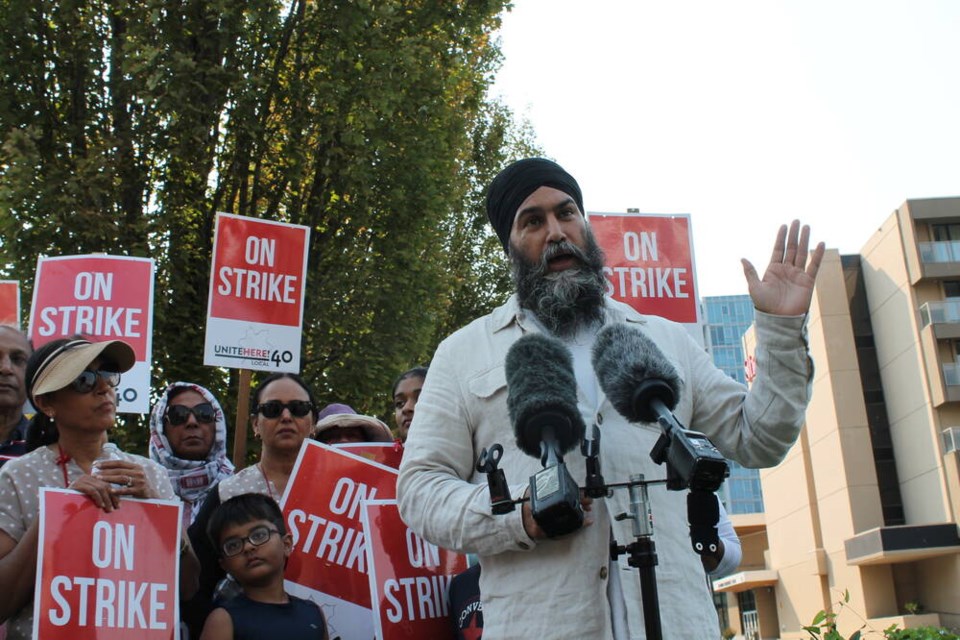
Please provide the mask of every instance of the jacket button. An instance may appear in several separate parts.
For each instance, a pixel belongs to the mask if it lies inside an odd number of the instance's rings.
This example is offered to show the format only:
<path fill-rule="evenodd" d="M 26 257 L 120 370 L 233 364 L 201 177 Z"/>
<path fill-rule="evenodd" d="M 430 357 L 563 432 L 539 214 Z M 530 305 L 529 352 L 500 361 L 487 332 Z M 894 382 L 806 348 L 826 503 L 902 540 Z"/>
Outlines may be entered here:
<path fill-rule="evenodd" d="M 605 580 L 607 578 L 608 574 L 608 568 L 605 566 L 601 568 L 599 572 L 599 576 L 601 580 Z"/>
<path fill-rule="evenodd" d="M 598 413 L 597 416 L 597 423 L 598 425 L 602 425 L 603 423 L 603 418 L 602 413 Z"/>

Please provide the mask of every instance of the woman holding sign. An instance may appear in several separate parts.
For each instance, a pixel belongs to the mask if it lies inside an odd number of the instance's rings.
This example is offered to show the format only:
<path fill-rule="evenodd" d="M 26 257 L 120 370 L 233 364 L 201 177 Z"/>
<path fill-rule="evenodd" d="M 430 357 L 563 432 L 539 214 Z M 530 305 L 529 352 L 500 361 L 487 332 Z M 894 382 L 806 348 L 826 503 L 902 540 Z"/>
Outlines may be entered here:
<path fill-rule="evenodd" d="M 31 356 L 26 369 L 27 391 L 31 401 L 38 410 L 31 428 L 33 439 L 28 445 L 30 452 L 0 469 L 0 594 L 0 622 L 10 619 L 8 638 L 29 638 L 32 630 L 32 606 L 38 549 L 40 489 L 44 487 L 67 488 L 86 494 L 100 509 L 110 512 L 121 507 L 120 497 L 177 500 L 163 468 L 146 458 L 121 452 L 111 445 L 107 448 L 107 433 L 115 423 L 117 404 L 115 388 L 122 372 L 129 370 L 135 362 L 134 351 L 123 341 L 93 343 L 81 338 L 55 340 L 41 347 Z M 188 595 L 196 589 L 198 564 L 185 535 L 181 547 L 180 590 Z M 104 460 L 104 451 L 111 451 L 111 459 Z"/>
<path fill-rule="evenodd" d="M 226 575 L 219 563 L 219 555 L 207 537 L 206 529 L 210 516 L 217 506 L 234 496 L 246 493 L 257 493 L 267 495 L 280 502 L 289 480 L 301 446 L 314 430 L 317 418 L 316 404 L 313 393 L 301 377 L 291 373 L 275 373 L 264 378 L 253 391 L 251 397 L 251 422 L 255 437 L 261 441 L 260 460 L 255 464 L 220 482 L 216 490 L 211 491 L 189 529 L 190 536 L 201 563 L 200 586 L 197 595 L 182 607 L 183 616 L 191 631 L 191 637 L 198 636 L 208 613 L 212 610 L 214 591 L 218 582 Z"/>

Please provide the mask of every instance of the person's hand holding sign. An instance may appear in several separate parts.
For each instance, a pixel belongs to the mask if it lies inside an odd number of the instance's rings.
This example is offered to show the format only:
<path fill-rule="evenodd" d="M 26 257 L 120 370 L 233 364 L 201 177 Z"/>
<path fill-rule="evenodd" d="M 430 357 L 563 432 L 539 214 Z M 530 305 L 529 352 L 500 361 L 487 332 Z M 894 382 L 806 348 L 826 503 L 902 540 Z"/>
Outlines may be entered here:
<path fill-rule="evenodd" d="M 31 452 L 6 464 L 0 481 L 0 526 L 0 615 L 0 620 L 6 620 L 15 637 L 30 637 L 33 626 L 31 601 L 36 587 L 39 540 L 39 514 L 42 488 L 69 489 L 83 493 L 102 511 L 113 512 L 119 507 L 122 497 L 155 498 L 175 504 L 176 497 L 163 468 L 148 459 L 114 449 L 107 441 L 107 434 L 115 424 L 117 404 L 116 390 L 122 374 L 134 367 L 136 357 L 131 345 L 121 341 L 92 342 L 80 337 L 53 340 L 39 347 L 28 360 L 25 374 L 28 396 L 37 411 L 31 426 L 35 447 Z M 178 557 L 164 556 L 169 561 L 179 558 L 178 597 L 188 598 L 196 591 L 199 565 L 187 539 L 183 535 Z M 114 518 L 98 518 L 94 521 L 113 532 L 123 525 Z"/>
<path fill-rule="evenodd" d="M 94 477 L 108 484 L 112 496 L 119 496 L 146 499 L 156 499 L 160 497 L 152 486 L 142 466 L 134 462 L 123 460 L 107 460 L 98 462 Z"/>

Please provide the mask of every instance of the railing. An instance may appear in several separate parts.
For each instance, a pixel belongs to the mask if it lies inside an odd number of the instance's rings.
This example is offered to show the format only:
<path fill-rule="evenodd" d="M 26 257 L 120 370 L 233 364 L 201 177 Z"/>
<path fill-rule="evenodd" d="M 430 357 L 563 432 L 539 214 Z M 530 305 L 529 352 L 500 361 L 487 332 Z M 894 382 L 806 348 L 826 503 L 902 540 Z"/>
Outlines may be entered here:
<path fill-rule="evenodd" d="M 760 640 L 760 634 L 759 613 L 755 609 L 754 611 L 742 611 L 741 616 L 743 627 L 743 635 L 745 640 Z"/>
<path fill-rule="evenodd" d="M 939 263 L 960 262 L 960 242 L 945 241 L 939 242 L 923 242 L 919 243 L 920 254 L 922 262 L 929 263 Z"/>
<path fill-rule="evenodd" d="M 943 449 L 945 454 L 960 451 L 960 427 L 948 427 L 941 432 L 941 437 L 943 441 Z"/>
<path fill-rule="evenodd" d="M 931 324 L 954 323 L 960 323 L 960 300 L 947 300 L 945 301 L 924 303 L 920 308 L 922 327 L 925 327 Z"/>
<path fill-rule="evenodd" d="M 947 386 L 960 386 L 960 364 L 954 363 L 947 363 L 942 366 L 942 369 L 944 377 L 944 381 Z"/>

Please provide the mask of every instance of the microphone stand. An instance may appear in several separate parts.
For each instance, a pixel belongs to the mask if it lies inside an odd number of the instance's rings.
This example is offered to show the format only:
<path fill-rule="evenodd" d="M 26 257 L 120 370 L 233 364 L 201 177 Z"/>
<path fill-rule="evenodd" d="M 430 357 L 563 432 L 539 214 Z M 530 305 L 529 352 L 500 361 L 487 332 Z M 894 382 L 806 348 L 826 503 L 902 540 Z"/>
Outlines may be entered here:
<path fill-rule="evenodd" d="M 661 401 L 655 397 L 652 402 L 663 433 L 651 452 L 651 458 L 658 464 L 665 464 L 668 478 L 646 482 L 643 474 L 631 474 L 629 482 L 605 484 L 599 459 L 600 431 L 594 424 L 591 439 L 581 442 L 581 452 L 586 460 L 586 484 L 582 492 L 593 498 L 608 496 L 614 488 L 627 487 L 630 499 L 629 512 L 616 515 L 615 521 L 631 520 L 634 542 L 620 546 L 615 539 L 610 542 L 611 560 L 627 553 L 629 566 L 639 569 L 641 600 L 647 640 L 662 640 L 662 628 L 656 574 L 658 560 L 653 536 L 652 515 L 647 487 L 651 484 L 665 483 L 670 491 L 688 489 L 688 520 L 691 524 L 692 544 L 697 554 L 715 551 L 717 546 L 716 527 L 718 516 L 714 492 L 728 473 L 726 461 L 702 434 L 685 430 Z M 501 445 L 495 444 L 489 450 L 483 449 L 476 469 L 488 475 L 492 513 L 505 514 L 527 499 L 511 500 L 502 469 L 497 468 L 502 452 Z M 549 443 L 545 443 L 542 452 L 544 464 L 551 459 Z"/>
<path fill-rule="evenodd" d="M 625 545 L 620 545 L 615 541 L 610 542 L 611 558 L 615 560 L 622 554 L 628 554 L 628 565 L 639 570 L 641 588 L 641 601 L 643 612 L 646 636 L 647 640 L 662 640 L 662 632 L 656 574 L 657 557 L 655 543 L 652 538 L 652 518 L 646 485 L 664 481 L 645 482 L 643 474 L 632 474 L 627 485 L 630 498 L 629 513 L 621 513 L 614 517 L 618 521 L 632 519 L 632 531 L 635 538 L 635 542 Z"/>

